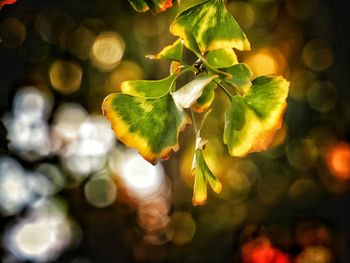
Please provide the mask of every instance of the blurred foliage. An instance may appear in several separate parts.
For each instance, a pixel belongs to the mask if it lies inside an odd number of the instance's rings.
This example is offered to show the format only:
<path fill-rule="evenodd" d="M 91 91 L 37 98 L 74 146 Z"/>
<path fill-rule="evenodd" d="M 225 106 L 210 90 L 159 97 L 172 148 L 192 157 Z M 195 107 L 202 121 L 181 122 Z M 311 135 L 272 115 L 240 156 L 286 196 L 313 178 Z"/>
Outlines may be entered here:
<path fill-rule="evenodd" d="M 173 159 L 154 166 L 148 164 L 134 152 L 128 150 L 116 140 L 110 128 L 101 115 L 100 105 L 107 94 L 120 91 L 121 82 L 134 79 L 160 79 L 168 75 L 169 63 L 147 60 L 143 54 L 155 54 L 164 46 L 176 40 L 167 31 L 178 9 L 178 5 L 160 14 L 134 12 L 128 1 L 116 0 L 59 1 L 27 0 L 4 6 L 0 13 L 0 106 L 2 115 L 0 171 L 1 257 L 2 262 L 229 262 L 349 262 L 349 174 L 350 167 L 348 81 L 349 62 L 348 49 L 349 43 L 344 30 L 348 17 L 343 15 L 346 9 L 341 2 L 302 0 L 268 0 L 228 1 L 228 8 L 243 28 L 252 45 L 252 52 L 237 52 L 237 58 L 247 64 L 255 74 L 277 73 L 292 81 L 285 124 L 280 130 L 270 150 L 265 153 L 252 154 L 242 160 L 231 158 L 221 141 L 224 109 L 228 103 L 222 95 L 215 96 L 213 112 L 207 118 L 203 135 L 212 142 L 206 147 L 208 165 L 224 185 L 221 196 L 211 195 L 206 207 L 193 208 L 190 202 L 193 180 L 190 170 L 194 146 L 191 140 L 191 130 L 186 131 L 180 141 L 181 151 L 175 154 Z M 188 0 L 181 3 L 180 10 L 200 1 Z"/>

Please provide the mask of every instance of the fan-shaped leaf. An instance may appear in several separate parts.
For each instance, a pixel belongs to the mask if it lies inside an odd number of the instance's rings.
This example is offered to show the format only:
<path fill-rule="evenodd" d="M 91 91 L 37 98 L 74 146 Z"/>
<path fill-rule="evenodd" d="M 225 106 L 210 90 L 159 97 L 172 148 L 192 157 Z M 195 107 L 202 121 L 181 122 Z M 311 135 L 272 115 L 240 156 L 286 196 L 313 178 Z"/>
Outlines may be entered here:
<path fill-rule="evenodd" d="M 158 98 L 147 98 L 137 97 L 126 94 L 110 94 L 104 101 L 102 107 L 104 114 L 111 123 L 113 129 L 119 139 L 127 146 L 137 148 L 139 152 L 145 159 L 154 164 L 161 159 L 167 159 L 172 151 L 177 151 L 179 147 L 178 140 L 179 132 L 184 129 L 185 125 L 191 123 L 191 121 L 184 111 L 180 110 L 176 105 L 171 95 L 167 94 Z"/>
<path fill-rule="evenodd" d="M 235 48 L 241 50 L 250 50 L 250 44 L 245 35 L 238 24 L 229 13 L 226 8 L 223 0 L 208 0 L 191 7 L 178 14 L 170 27 L 170 31 L 173 35 L 181 37 L 184 41 L 185 46 L 192 49 L 193 45 L 191 42 L 193 42 L 189 36 L 193 36 L 201 52 L 203 53 L 210 50 L 214 50 L 224 48 Z"/>
<path fill-rule="evenodd" d="M 266 76 L 261 76 L 254 80 L 251 87 L 248 92 L 244 97 L 234 96 L 232 103 L 225 113 L 225 120 L 224 143 L 227 144 L 230 154 L 237 157 L 242 157 L 251 152 L 258 152 L 266 149 L 272 141 L 277 130 L 281 127 L 283 115 L 287 105 L 286 100 L 288 93 L 289 82 L 282 77 Z"/>

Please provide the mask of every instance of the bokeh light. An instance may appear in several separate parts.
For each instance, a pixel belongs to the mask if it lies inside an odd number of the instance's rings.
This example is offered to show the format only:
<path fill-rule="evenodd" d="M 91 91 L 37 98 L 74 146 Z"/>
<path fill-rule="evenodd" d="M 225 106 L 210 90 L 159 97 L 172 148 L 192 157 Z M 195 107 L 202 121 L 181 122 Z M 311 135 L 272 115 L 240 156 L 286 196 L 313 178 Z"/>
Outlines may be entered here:
<path fill-rule="evenodd" d="M 13 17 L 9 17 L 0 22 L 0 28 L 0 46 L 3 46 L 7 48 L 16 48 L 22 45 L 26 37 L 26 28 L 24 24 L 17 18 Z"/>
<path fill-rule="evenodd" d="M 84 189 L 85 196 L 88 202 L 92 205 L 99 208 L 105 207 L 112 204 L 115 200 L 117 195 L 117 188 L 114 182 L 111 178 L 104 175 L 97 175 L 89 179 L 89 181 L 85 184 Z"/>
<path fill-rule="evenodd" d="M 74 223 L 69 220 L 63 210 L 52 201 L 44 201 L 36 204 L 28 213 L 26 217 L 22 218 L 7 230 L 4 237 L 8 251 L 20 260 L 28 260 L 36 262 L 51 262 L 58 258 L 63 249 L 67 248 L 72 242 L 75 229 Z"/>
<path fill-rule="evenodd" d="M 242 172 L 238 170 L 230 170 L 225 174 L 225 178 L 224 180 L 228 182 L 226 190 L 223 190 L 223 196 L 229 195 L 228 196 L 227 198 L 232 198 L 232 196 L 236 196 L 237 199 L 242 198 L 244 198 L 243 199 L 247 197 L 249 193 L 251 185 L 251 183 L 249 179 L 244 172 Z"/>
<path fill-rule="evenodd" d="M 53 88 L 57 91 L 63 94 L 69 94 L 77 91 L 80 87 L 82 79 L 82 70 L 80 66 L 74 62 L 62 60 L 57 60 L 50 66 L 49 73 L 51 83 Z"/>
<path fill-rule="evenodd" d="M 254 23 L 255 19 L 255 15 L 253 7 L 251 3 L 242 1 L 237 1 L 233 2 L 230 2 L 227 7 L 229 11 L 235 18 L 239 24 L 244 30 L 252 27 Z"/>
<path fill-rule="evenodd" d="M 255 15 L 255 21 L 254 26 L 256 29 L 260 29 L 265 31 L 268 27 L 269 28 L 275 24 L 278 17 L 278 11 L 279 9 L 277 4 L 276 1 L 272 0 L 252 0 L 254 1 L 249 1 L 252 3 Z"/>
<path fill-rule="evenodd" d="M 115 68 L 119 64 L 124 52 L 125 45 L 123 39 L 119 35 L 114 32 L 104 32 L 99 35 L 96 38 L 91 49 L 90 56 L 92 62 L 99 70 L 104 71 L 109 71 Z"/>
<path fill-rule="evenodd" d="M 311 220 L 309 221 L 304 221 L 298 224 L 295 228 L 295 232 L 296 240 L 299 245 L 304 248 L 311 246 L 315 246 L 319 245 L 326 246 L 330 244 L 331 244 L 331 236 L 328 229 L 327 230 L 326 226 L 316 220 Z"/>
<path fill-rule="evenodd" d="M 295 99 L 300 100 L 304 100 L 307 93 L 312 84 L 317 80 L 317 78 L 316 74 L 311 71 L 307 70 L 300 70 L 292 73 L 290 81 L 290 96 Z"/>
<path fill-rule="evenodd" d="M 35 24 L 37 32 L 39 33 L 43 40 L 50 44 L 58 44 L 65 49 L 67 44 L 69 34 L 73 31 L 74 26 L 74 22 L 71 16 L 67 13 L 61 10 L 55 9 L 47 9 L 40 13 L 36 20 Z"/>
<path fill-rule="evenodd" d="M 65 186 L 66 184 L 66 180 L 65 176 L 61 170 L 55 165 L 47 163 L 42 163 L 37 166 L 35 171 L 49 180 L 50 184 L 49 188 L 51 196 L 57 193 L 62 190 Z"/>
<path fill-rule="evenodd" d="M 313 246 L 305 249 L 302 253 L 298 255 L 295 262 L 298 263 L 329 263 L 333 262 L 330 250 L 322 246 Z"/>
<path fill-rule="evenodd" d="M 51 150 L 51 146 L 49 130 L 47 119 L 52 107 L 50 98 L 44 93 L 32 87 L 25 87 L 19 90 L 14 99 L 14 106 L 13 115 L 9 114 L 3 118 L 6 127 L 8 131 L 8 137 L 10 141 L 9 148 L 20 155 L 24 159 L 32 161 L 40 159 L 50 154 Z"/>
<path fill-rule="evenodd" d="M 255 76 L 270 74 L 283 74 L 283 73 L 285 69 L 285 60 L 283 56 L 277 49 L 268 48 L 264 48 L 260 50 L 251 54 L 245 59 L 245 63 L 250 67 Z"/>
<path fill-rule="evenodd" d="M 337 94 L 336 90 L 334 86 L 331 82 L 322 81 L 318 81 L 314 83 L 313 83 L 309 89 L 307 93 L 307 98 L 310 106 L 314 109 L 320 112 L 326 112 L 330 110 L 335 106 L 337 99 Z"/>
<path fill-rule="evenodd" d="M 272 247 L 272 245 L 265 239 L 257 239 L 250 243 L 245 245 L 242 250 L 243 258 L 243 262 L 246 263 L 269 263 L 267 262 L 276 263 L 290 263 L 289 257 L 278 250 Z"/>
<path fill-rule="evenodd" d="M 3 215 L 13 215 L 18 212 L 33 199 L 33 194 L 29 186 L 29 181 L 26 176 L 25 172 L 19 163 L 13 159 L 7 158 L 0 158 L 0 210 Z"/>
<path fill-rule="evenodd" d="M 255 225 L 250 225 L 245 228 L 241 234 L 241 262 L 246 263 L 290 263 L 291 261 L 288 255 L 276 248 L 268 237 L 268 233 L 263 230 L 257 230 Z"/>
<path fill-rule="evenodd" d="M 77 136 L 66 148 L 61 156 L 63 164 L 66 168 L 74 174 L 87 175 L 102 169 L 105 164 L 106 164 L 108 152 L 113 149 L 116 142 L 114 134 L 110 128 L 110 124 L 102 117 L 93 117 L 85 119 L 80 125 L 78 129 Z"/>
<path fill-rule="evenodd" d="M 303 60 L 306 66 L 307 66 L 311 69 L 317 71 L 322 71 L 328 68 L 332 65 L 333 61 L 333 53 L 332 49 L 330 45 L 326 40 L 322 39 L 313 39 L 308 42 L 305 46 L 302 53 Z"/>
<path fill-rule="evenodd" d="M 228 170 L 225 170 L 220 180 L 225 186 L 222 191 L 222 197 L 228 200 L 233 200 L 237 201 L 244 200 L 248 197 L 252 186 L 260 176 L 260 169 L 256 166 L 254 162 L 247 160 L 243 160 L 241 161 L 228 164 L 232 168 Z"/>
<path fill-rule="evenodd" d="M 159 246 L 169 241 L 169 236 L 166 230 L 169 222 L 169 215 L 171 195 L 171 188 L 170 181 L 165 179 L 164 170 L 160 163 L 154 166 L 146 161 L 134 150 L 123 150 L 117 147 L 111 154 L 109 160 L 109 167 L 116 176 L 115 178 L 119 187 L 119 193 L 122 202 L 126 202 L 136 210 L 137 218 L 137 222 L 143 233 L 143 241 L 141 246 L 134 249 L 135 257 L 140 258 L 145 244 Z"/>
<path fill-rule="evenodd" d="M 333 176 L 334 176 L 339 179 L 344 180 L 349 180 L 350 178 L 350 146 L 348 143 L 344 142 L 339 142 L 331 147 L 328 152 L 327 155 L 326 159 L 327 161 L 328 167 Z"/>
<path fill-rule="evenodd" d="M 70 144 L 74 140 L 75 140 L 78 135 L 78 131 L 80 126 L 84 120 L 89 116 L 85 109 L 78 104 L 70 103 L 65 103 L 60 105 L 60 107 L 55 111 L 53 119 L 54 119 L 53 124 L 52 130 L 53 144 L 55 151 L 60 151 L 65 150 L 66 146 Z"/>
<path fill-rule="evenodd" d="M 9 146 L 12 149 L 25 159 L 30 160 L 36 160 L 50 153 L 50 147 L 49 132 L 47 124 L 43 121 L 39 119 L 29 119 L 24 116 L 18 116 L 8 125 L 8 129 L 9 133 L 8 137 L 11 142 Z"/>
<path fill-rule="evenodd" d="M 319 193 L 319 187 L 312 179 L 308 178 L 303 178 L 296 180 L 290 187 L 288 193 L 291 199 L 298 200 L 306 199 L 311 198 L 315 196 Z"/>
<path fill-rule="evenodd" d="M 306 139 L 302 141 L 297 141 L 291 142 L 288 144 L 286 149 L 288 160 L 292 166 L 296 167 L 298 169 L 303 170 L 307 170 L 314 165 L 317 160 L 317 158 L 319 154 L 318 148 L 316 146 L 314 141 L 310 139 Z"/>
<path fill-rule="evenodd" d="M 89 57 L 90 51 L 93 44 L 96 36 L 94 32 L 83 25 L 80 25 L 73 33 L 70 37 L 68 45 L 68 48 L 71 53 L 72 54 L 79 59 L 84 60 L 88 59 Z"/>
<path fill-rule="evenodd" d="M 31 190 L 36 197 L 39 198 L 44 198 L 55 194 L 56 193 L 54 184 L 49 178 L 44 175 L 40 173 L 34 172 L 27 172 L 28 181 L 28 185 Z"/>
<path fill-rule="evenodd" d="M 113 93 L 119 91 L 121 86 L 122 82 L 132 80 L 136 80 L 143 79 L 144 75 L 144 73 L 142 69 L 136 62 L 130 61 L 122 61 L 118 66 L 116 69 L 111 72 L 110 73 L 107 80 L 105 84 L 105 87 L 106 93 Z"/>
<path fill-rule="evenodd" d="M 159 246 L 164 244 L 169 241 L 169 236 L 166 230 L 170 220 L 168 215 L 170 207 L 168 202 L 166 198 L 160 196 L 156 199 L 153 199 L 148 202 L 141 203 L 137 210 L 137 221 L 139 225 L 143 230 L 145 232 L 144 237 L 144 241 L 150 244 Z"/>
<path fill-rule="evenodd" d="M 26 115 L 33 119 L 42 118 L 46 119 L 50 113 L 52 106 L 52 102 L 48 94 L 41 91 L 34 87 L 22 87 L 16 94 L 13 105 L 14 109 L 14 114 L 18 116 L 19 115 Z"/>
<path fill-rule="evenodd" d="M 35 172 L 24 170 L 22 166 L 15 160 L 4 156 L 0 161 L 0 212 L 5 215 L 12 215 L 18 212 L 28 205 L 38 200 L 52 196 L 62 189 L 62 178 L 59 178 L 61 181 L 59 186 L 58 183 L 57 173 L 56 177 L 50 176 L 48 173 L 49 168 L 51 168 L 51 174 L 53 174 L 52 169 L 54 169 L 47 164 L 41 164 Z"/>
<path fill-rule="evenodd" d="M 129 151 L 131 152 L 125 154 L 125 157 L 121 159 L 117 169 L 120 170 L 118 174 L 124 183 L 128 191 L 134 196 L 142 199 L 140 200 L 146 200 L 153 197 L 161 188 L 161 186 L 165 183 L 164 176 L 164 172 L 163 168 L 160 163 L 154 166 L 143 159 L 140 155 L 133 151 Z"/>
<path fill-rule="evenodd" d="M 142 204 L 140 206 L 138 210 L 138 221 L 140 225 L 149 231 L 153 231 L 157 229 L 161 229 L 166 227 L 169 221 L 168 213 L 169 211 L 169 207 L 165 201 L 161 199 L 159 199 L 148 203 Z"/>
<path fill-rule="evenodd" d="M 311 0 L 287 0 L 286 3 L 286 7 L 289 14 L 290 15 L 294 18 L 302 20 L 305 20 L 311 17 L 314 13 L 316 9 L 316 5 L 315 1 Z"/>
<path fill-rule="evenodd" d="M 177 211 L 171 215 L 168 231 L 170 236 L 171 241 L 177 245 L 182 245 L 187 243 L 191 241 L 192 237 L 193 238 L 196 231 L 196 224 L 192 216 L 187 212 L 183 212 Z"/>

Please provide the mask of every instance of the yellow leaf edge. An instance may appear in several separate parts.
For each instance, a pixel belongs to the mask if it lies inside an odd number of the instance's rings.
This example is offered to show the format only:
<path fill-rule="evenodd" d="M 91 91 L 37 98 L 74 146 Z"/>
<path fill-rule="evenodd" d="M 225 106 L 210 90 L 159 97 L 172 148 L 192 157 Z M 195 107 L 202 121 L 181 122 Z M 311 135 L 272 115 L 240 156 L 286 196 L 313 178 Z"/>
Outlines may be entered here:
<path fill-rule="evenodd" d="M 119 117 L 114 110 L 112 106 L 113 97 L 121 93 L 112 93 L 105 98 L 102 104 L 102 109 L 103 115 L 111 122 L 111 127 L 115 133 L 118 139 L 124 143 L 128 147 L 137 149 L 139 154 L 146 160 L 154 165 L 158 163 L 161 160 L 168 160 L 172 152 L 177 152 L 179 149 L 179 136 L 180 132 L 184 131 L 187 125 L 192 123 L 191 118 L 186 115 L 179 127 L 176 138 L 176 144 L 169 146 L 165 148 L 159 153 L 153 153 L 148 144 L 147 140 L 139 136 L 136 136 L 130 133 L 129 130 L 128 125 L 126 125 L 122 118 Z"/>

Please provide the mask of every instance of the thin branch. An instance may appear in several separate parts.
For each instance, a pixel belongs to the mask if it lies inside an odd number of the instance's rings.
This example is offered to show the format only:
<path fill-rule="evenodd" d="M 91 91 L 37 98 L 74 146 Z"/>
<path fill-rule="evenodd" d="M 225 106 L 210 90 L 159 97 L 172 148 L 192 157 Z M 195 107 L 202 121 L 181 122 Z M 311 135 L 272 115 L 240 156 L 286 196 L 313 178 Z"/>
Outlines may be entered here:
<path fill-rule="evenodd" d="M 224 90 L 224 92 L 229 98 L 232 103 L 232 99 L 233 97 L 226 89 L 221 83 L 214 79 L 213 81 L 220 87 L 223 92 Z"/>
<path fill-rule="evenodd" d="M 210 113 L 211 113 L 212 109 L 209 109 L 205 114 L 203 118 L 202 119 L 198 132 L 199 133 L 200 133 L 205 121 Z"/>
<path fill-rule="evenodd" d="M 235 93 L 241 96 L 244 96 L 244 93 L 232 83 L 228 81 L 224 80 L 224 83 L 228 85 L 232 88 L 234 89 Z"/>
<path fill-rule="evenodd" d="M 199 133 L 199 131 L 197 127 L 196 120 L 193 109 L 193 107 L 191 107 L 191 114 L 193 126 L 196 138 L 198 137 Z"/>

